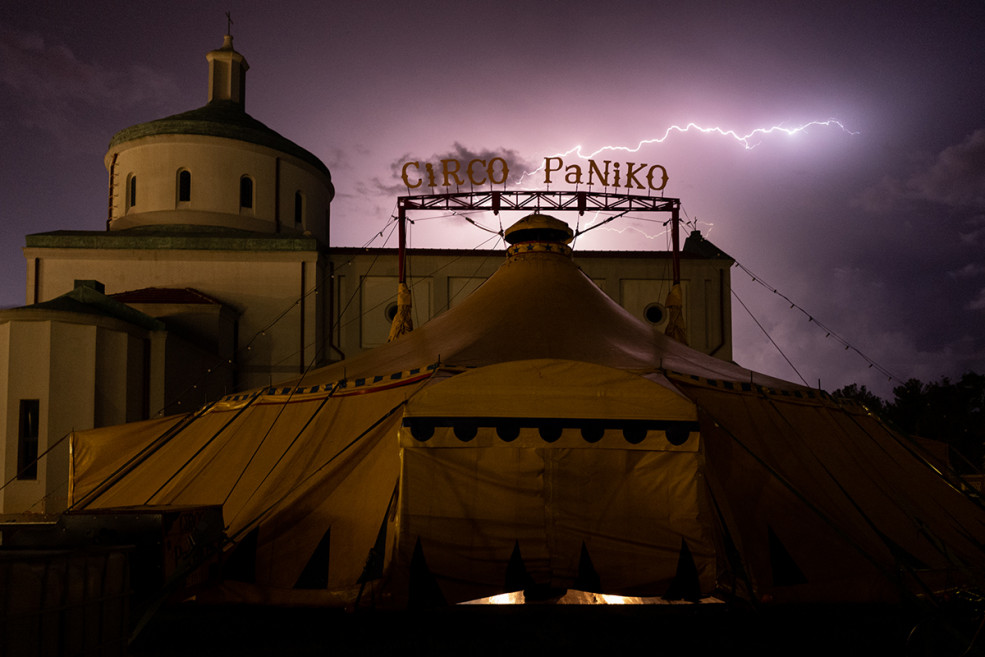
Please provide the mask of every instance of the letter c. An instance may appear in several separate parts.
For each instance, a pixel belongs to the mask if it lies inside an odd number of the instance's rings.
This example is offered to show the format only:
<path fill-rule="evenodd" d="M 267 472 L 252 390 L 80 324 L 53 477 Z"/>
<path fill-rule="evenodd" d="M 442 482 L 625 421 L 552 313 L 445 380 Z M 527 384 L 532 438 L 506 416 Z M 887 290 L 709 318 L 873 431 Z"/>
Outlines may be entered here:
<path fill-rule="evenodd" d="M 419 177 L 415 184 L 411 184 L 408 177 L 408 168 L 411 166 L 418 170 L 420 165 L 418 161 L 414 161 L 405 163 L 402 168 L 402 175 L 401 177 L 403 182 L 408 189 L 413 189 L 421 186 L 422 181 Z"/>
<path fill-rule="evenodd" d="M 486 164 L 485 160 L 477 159 L 473 159 L 468 163 L 467 170 L 468 179 L 472 185 L 478 186 L 482 185 L 486 182 L 486 178 L 484 177 L 480 180 L 476 180 L 474 176 L 473 167 L 474 164 L 478 163 L 483 166 L 487 165 Z"/>

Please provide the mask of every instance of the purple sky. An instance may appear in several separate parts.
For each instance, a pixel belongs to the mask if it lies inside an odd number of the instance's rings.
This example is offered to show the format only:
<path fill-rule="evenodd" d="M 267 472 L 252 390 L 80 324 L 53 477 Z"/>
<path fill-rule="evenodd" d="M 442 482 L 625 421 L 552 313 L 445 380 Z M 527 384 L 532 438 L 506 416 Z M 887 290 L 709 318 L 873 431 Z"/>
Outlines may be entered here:
<path fill-rule="evenodd" d="M 791 136 L 779 132 L 755 138 L 751 150 L 730 136 L 678 132 L 631 155 L 612 151 L 595 158 L 660 164 L 670 172 L 666 195 L 681 198 L 687 220 L 771 287 L 765 289 L 741 269 L 733 269 L 734 290 L 809 383 L 830 390 L 857 381 L 888 397 L 894 384 L 880 371 L 927 380 L 985 369 L 985 52 L 985 6 L 980 2 L 740 2 L 654 2 L 330 2 L 283 3 L 127 2 L 44 3 L 4 0 L 0 16 L 0 308 L 24 304 L 24 234 L 60 229 L 100 230 L 105 226 L 107 174 L 102 161 L 110 136 L 129 125 L 202 106 L 206 101 L 206 52 L 221 45 L 227 8 L 233 13 L 235 46 L 249 61 L 247 109 L 251 115 L 315 153 L 330 167 L 338 193 L 333 207 L 332 244 L 363 245 L 387 225 L 400 184 L 393 165 L 416 158 L 434 161 L 452 151 L 509 154 L 516 169 L 579 145 L 588 153 L 608 145 L 634 146 L 689 122 L 746 133 L 776 125 L 788 128 L 835 117 L 847 128 L 815 126 Z M 743 365 L 792 380 L 800 379 L 737 303 L 732 304 L 736 360 Z M 629 217 L 579 239 L 576 248 L 665 249 L 668 242 L 659 225 Z M 415 246 L 477 246 L 490 235 L 452 218 L 416 223 L 410 239 Z"/>

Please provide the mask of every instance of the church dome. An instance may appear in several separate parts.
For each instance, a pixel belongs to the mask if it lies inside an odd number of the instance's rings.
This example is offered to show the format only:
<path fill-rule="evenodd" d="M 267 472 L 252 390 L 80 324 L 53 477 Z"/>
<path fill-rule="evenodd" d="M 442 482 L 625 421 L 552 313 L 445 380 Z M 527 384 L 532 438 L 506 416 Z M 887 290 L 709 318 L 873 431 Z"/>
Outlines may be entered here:
<path fill-rule="evenodd" d="M 164 135 L 197 135 L 237 140 L 271 148 L 296 157 L 322 172 L 331 180 L 331 175 L 327 166 L 313 154 L 265 125 L 248 114 L 235 101 L 217 100 L 197 109 L 135 125 L 120 131 L 110 141 L 108 150 L 112 151 L 124 144 L 143 138 Z"/>
<path fill-rule="evenodd" d="M 327 245 L 329 232 L 329 207 L 335 193 L 329 169 L 318 157 L 260 122 L 245 112 L 245 74 L 249 67 L 244 57 L 233 49 L 231 36 L 226 34 L 222 47 L 209 53 L 209 102 L 201 108 L 127 127 L 111 138 L 105 162 L 110 175 L 109 230 L 156 226 L 206 226 L 266 233 L 292 233 L 312 235 Z"/>

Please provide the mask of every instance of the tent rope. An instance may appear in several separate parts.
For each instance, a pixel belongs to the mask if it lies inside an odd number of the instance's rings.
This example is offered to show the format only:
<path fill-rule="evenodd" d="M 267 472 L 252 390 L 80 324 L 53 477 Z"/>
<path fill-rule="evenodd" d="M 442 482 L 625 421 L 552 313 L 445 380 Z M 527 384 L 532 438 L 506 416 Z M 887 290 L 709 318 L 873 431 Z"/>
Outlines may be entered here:
<path fill-rule="evenodd" d="M 265 516 L 281 503 L 290 495 L 327 467 L 385 421 L 402 407 L 406 405 L 414 394 L 403 400 L 380 417 L 336 453 L 302 479 L 297 482 L 282 495 L 274 500 L 227 539 L 229 543 L 235 543 L 242 534 L 253 529 L 261 520 Z"/>
<path fill-rule="evenodd" d="M 869 414 L 886 434 L 912 456 L 945 481 L 954 491 L 959 493 L 981 509 L 985 510 L 985 504 L 980 494 L 974 486 L 965 480 L 959 472 L 948 464 L 941 464 L 946 467 L 940 467 L 927 459 L 911 436 L 900 431 L 895 430 L 889 425 L 877 414 L 870 411 L 866 408 Z M 866 431 L 857 420 L 854 415 L 848 415 L 861 430 Z"/>
<path fill-rule="evenodd" d="M 239 349 L 234 360 L 230 360 L 216 368 L 211 369 L 175 396 L 173 400 L 165 404 L 155 415 L 161 415 L 169 408 L 180 403 L 183 398 L 200 385 L 204 385 L 205 380 L 217 370 L 232 365 L 240 360 L 240 356 L 251 350 L 254 343 L 260 336 L 264 335 L 281 321 L 303 300 L 324 288 L 324 278 L 321 285 L 316 284 L 306 291 L 264 326 L 253 334 L 247 344 Z M 386 227 L 395 217 L 391 217 L 384 223 L 384 227 L 361 247 L 366 248 L 379 237 L 383 237 Z M 350 298 L 338 316 L 340 320 L 358 293 L 363 283 L 361 281 L 355 293 Z M 384 246 L 389 239 L 396 227 L 394 222 L 384 240 Z M 373 269 L 379 257 L 378 254 L 371 264 L 369 270 Z M 297 351 L 281 360 L 288 360 L 297 355 Z M 327 274 L 323 270 L 322 277 Z"/>
<path fill-rule="evenodd" d="M 227 428 L 249 408 L 251 408 L 254 402 L 261 397 L 258 395 L 253 397 L 241 408 L 236 411 L 233 416 L 221 427 L 180 466 L 176 469 L 166 481 L 145 500 L 144 504 L 150 504 L 152 499 L 156 496 L 187 467 Z"/>
<path fill-rule="evenodd" d="M 153 454 L 188 427 L 197 419 L 205 414 L 215 403 L 205 405 L 195 413 L 188 414 L 184 419 L 171 426 L 108 476 L 91 491 L 69 507 L 70 510 L 85 508 L 149 458 Z"/>
<path fill-rule="evenodd" d="M 312 413 L 298 432 L 267 472 L 246 500 L 248 502 L 255 495 L 298 440 L 324 406 L 347 381 L 343 378 L 336 382 L 332 388 Z M 245 474 L 283 412 L 288 404 L 284 403 L 251 456 L 249 461 L 243 468 L 224 499 L 223 506 L 228 501 Z"/>
<path fill-rule="evenodd" d="M 902 560 L 889 542 L 887 537 L 869 514 L 864 511 L 858 502 L 813 451 L 809 452 L 817 466 L 821 468 L 831 482 L 874 534 L 883 544 L 892 556 L 896 564 L 898 571 L 905 571 L 916 581 L 918 585 L 931 600 L 936 600 L 934 593 L 924 581 L 917 574 L 914 567 Z M 765 398 L 766 403 L 770 405 L 781 419 L 785 422 L 790 431 L 800 437 L 795 426 L 776 404 L 773 400 Z M 912 520 L 916 515 L 908 509 L 903 512 Z M 903 500 L 897 497 L 895 501 L 903 509 Z M 900 583 L 899 587 L 905 594 L 910 591 Z M 863 434 L 873 440 L 873 436 L 863 429 Z"/>
<path fill-rule="evenodd" d="M 597 224 L 594 224 L 583 229 L 573 235 L 573 239 L 574 239 L 588 232 L 604 225 L 614 220 L 627 214 L 631 210 L 625 210 L 605 219 Z"/>
<path fill-rule="evenodd" d="M 780 354 L 801 380 L 805 386 L 810 387 L 808 383 L 779 346 L 773 339 L 765 328 L 741 299 L 733 288 L 731 292 L 735 298 L 746 311 L 760 329 L 777 350 Z"/>
<path fill-rule="evenodd" d="M 735 260 L 735 266 L 750 276 L 752 281 L 769 290 L 790 304 L 790 309 L 796 309 L 806 317 L 810 323 L 814 324 L 826 332 L 825 338 L 831 337 L 844 346 L 845 350 L 852 350 L 861 358 L 868 363 L 870 368 L 874 368 L 891 381 L 903 382 L 898 377 L 875 361 L 823 323 L 818 320 L 810 313 L 787 296 L 755 274 L 743 264 Z"/>
<path fill-rule="evenodd" d="M 880 428 L 898 445 L 915 459 L 944 481 L 950 488 L 980 509 L 984 508 L 979 496 L 972 493 L 973 489 L 963 479 L 959 473 L 949 468 L 941 469 L 930 463 L 910 445 L 904 443 L 904 436 L 888 429 L 879 419 L 875 418 Z M 939 536 L 930 533 L 926 525 L 915 511 L 907 514 L 918 530 L 943 556 L 959 570 L 967 575 L 982 577 L 982 573 L 973 573 L 966 563 L 952 555 L 947 546 Z M 948 517 L 956 533 L 962 536 L 972 545 L 985 552 L 978 538 L 972 535 L 961 520 L 955 517 L 947 505 L 938 505 L 939 513 Z M 857 428 L 874 440 L 874 437 L 853 415 L 849 414 L 850 419 Z M 952 479 L 956 479 L 960 485 L 956 485 Z"/>
<path fill-rule="evenodd" d="M 46 457 L 49 453 L 73 434 L 74 429 L 61 437 L 40 454 L 31 462 L 26 464 L 21 470 L 17 471 L 13 477 L 0 486 L 0 491 L 3 491 L 9 485 L 15 481 L 17 481 L 22 474 L 38 464 L 42 458 Z M 40 498 L 43 500 L 48 496 Z"/>
<path fill-rule="evenodd" d="M 897 582 L 892 573 L 888 572 L 876 558 L 867 551 L 819 508 L 814 504 L 795 486 L 727 428 L 723 420 L 718 417 L 701 404 L 695 402 L 696 406 L 712 420 L 719 429 L 740 447 L 783 486 L 788 490 L 813 513 L 826 524 L 851 547 L 867 560 L 891 582 L 896 582 L 903 594 L 907 596 L 910 592 Z"/>

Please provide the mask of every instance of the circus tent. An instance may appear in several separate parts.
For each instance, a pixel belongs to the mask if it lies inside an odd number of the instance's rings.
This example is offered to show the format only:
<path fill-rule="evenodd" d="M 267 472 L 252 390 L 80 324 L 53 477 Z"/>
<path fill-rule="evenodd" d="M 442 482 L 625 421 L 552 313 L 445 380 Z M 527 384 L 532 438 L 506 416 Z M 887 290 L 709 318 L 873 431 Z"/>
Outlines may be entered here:
<path fill-rule="evenodd" d="M 463 303 L 382 347 L 275 386 L 228 396 L 193 413 L 78 433 L 71 437 L 71 512 L 138 506 L 221 505 L 225 528 L 221 579 L 200 594 L 202 599 L 290 604 L 397 607 L 452 604 L 514 590 L 544 598 L 566 590 L 693 600 L 712 595 L 762 601 L 890 601 L 984 580 L 985 510 L 956 477 L 931 465 L 917 445 L 887 428 L 865 409 L 833 399 L 824 392 L 766 376 L 694 351 L 628 314 L 580 271 L 564 243 L 541 236 L 513 244 L 502 267 Z"/>

